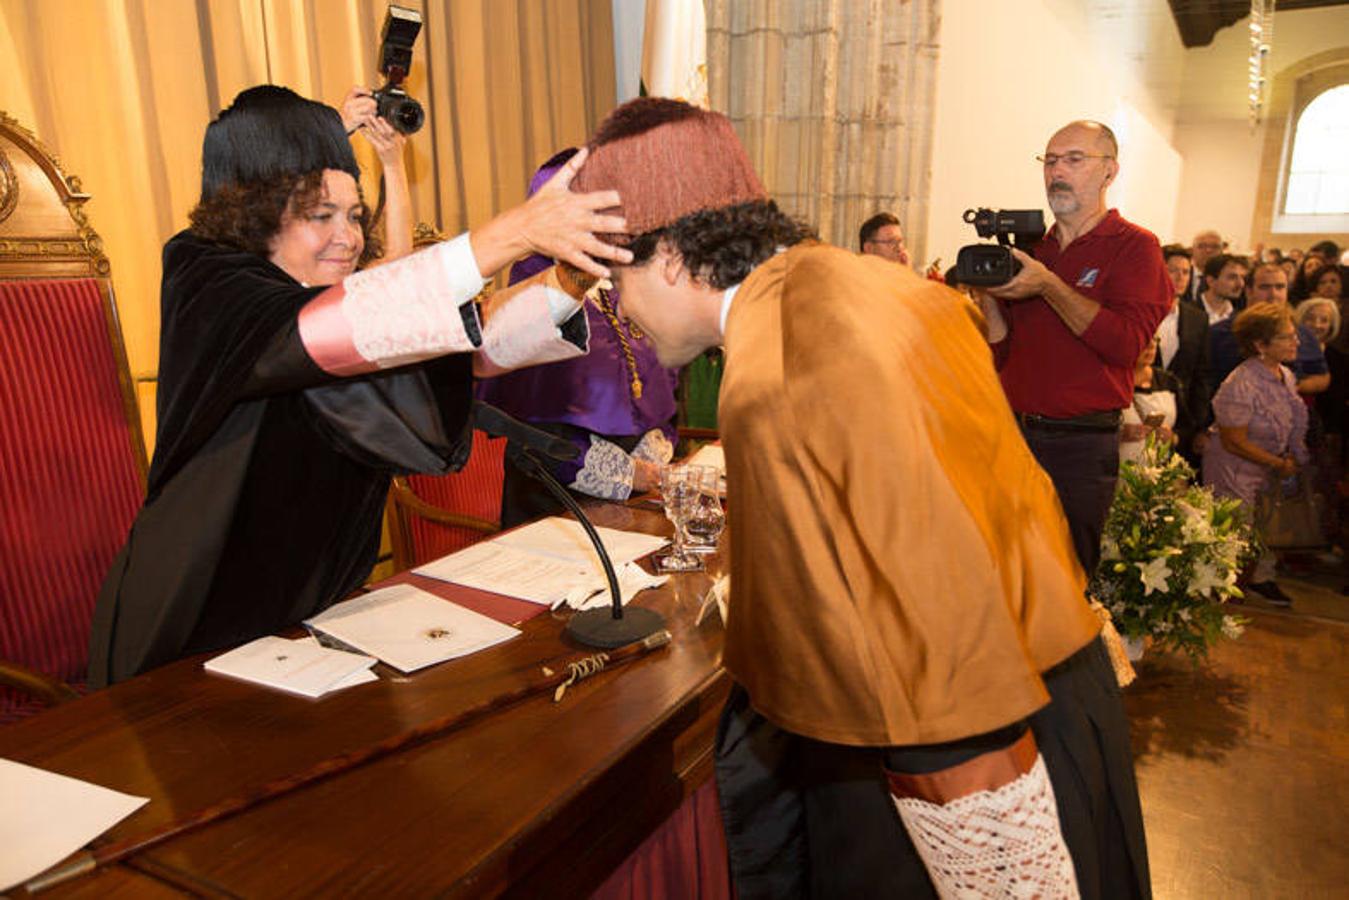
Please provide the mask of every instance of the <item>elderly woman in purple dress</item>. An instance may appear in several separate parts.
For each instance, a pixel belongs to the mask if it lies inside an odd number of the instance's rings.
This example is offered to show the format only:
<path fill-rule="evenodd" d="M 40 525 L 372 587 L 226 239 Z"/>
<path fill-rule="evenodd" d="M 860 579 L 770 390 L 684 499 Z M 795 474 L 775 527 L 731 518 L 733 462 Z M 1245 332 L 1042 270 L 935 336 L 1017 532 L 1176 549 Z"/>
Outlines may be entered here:
<path fill-rule="evenodd" d="M 1238 314 L 1232 328 L 1245 359 L 1225 379 L 1211 402 L 1220 441 L 1210 441 L 1203 460 L 1204 484 L 1212 486 L 1216 494 L 1241 498 L 1252 511 L 1258 495 L 1271 482 L 1294 475 L 1309 460 L 1305 440 L 1308 418 L 1307 407 L 1297 393 L 1294 376 L 1285 364 L 1297 358 L 1298 337 L 1291 310 L 1286 304 L 1258 303 Z M 1259 561 L 1247 586 L 1275 605 L 1288 606 L 1292 602 L 1273 580 L 1274 555 L 1267 552 Z"/>
<path fill-rule="evenodd" d="M 476 396 L 510 414 L 574 443 L 581 453 L 576 462 L 546 461 L 555 477 L 575 493 L 610 500 L 622 500 L 658 486 L 660 466 L 671 459 L 676 433 L 674 424 L 676 371 L 660 367 L 650 341 L 617 309 L 618 293 L 600 284 L 584 299 L 590 332 L 589 352 L 585 356 L 514 372 L 479 382 Z M 507 528 L 561 508 L 542 486 L 507 464 L 503 489 L 502 526 Z M 567 148 L 546 161 L 529 184 L 532 195 L 578 151 Z M 535 254 L 516 263 L 509 274 L 512 285 L 554 264 L 552 260 Z"/>

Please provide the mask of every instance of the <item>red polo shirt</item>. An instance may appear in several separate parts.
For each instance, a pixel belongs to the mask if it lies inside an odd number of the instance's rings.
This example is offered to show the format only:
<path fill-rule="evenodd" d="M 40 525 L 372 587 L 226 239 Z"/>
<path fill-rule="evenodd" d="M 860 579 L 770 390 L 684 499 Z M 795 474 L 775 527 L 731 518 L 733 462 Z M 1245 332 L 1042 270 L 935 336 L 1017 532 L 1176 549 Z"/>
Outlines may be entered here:
<path fill-rule="evenodd" d="M 1132 402 L 1134 362 L 1172 305 L 1171 285 L 1158 240 L 1151 232 L 1123 220 L 1113 208 L 1099 224 L 1061 250 L 1057 237 L 1057 225 L 1033 248 L 1032 255 L 1077 292 L 1101 304 L 1099 312 L 1081 336 L 1074 335 L 1043 297 L 1002 303 L 1009 330 L 1008 338 L 993 347 L 1005 393 L 1014 410 L 1058 419 L 1127 407 Z"/>

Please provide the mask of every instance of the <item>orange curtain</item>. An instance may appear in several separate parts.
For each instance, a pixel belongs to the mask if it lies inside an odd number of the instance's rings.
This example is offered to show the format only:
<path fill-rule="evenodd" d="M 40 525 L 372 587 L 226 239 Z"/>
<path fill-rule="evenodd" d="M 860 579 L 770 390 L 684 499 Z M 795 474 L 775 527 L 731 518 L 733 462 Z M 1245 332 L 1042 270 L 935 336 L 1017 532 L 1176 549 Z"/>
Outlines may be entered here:
<path fill-rule="evenodd" d="M 153 379 L 157 364 L 160 247 L 185 221 L 199 193 L 201 139 L 206 125 L 243 88 L 269 81 L 336 106 L 352 85 L 378 86 L 375 58 L 387 0 L 0 0 L 0 108 L 34 131 L 93 197 L 86 208 L 108 251 L 133 373 L 142 381 L 142 406 L 148 423 L 153 417 Z M 614 103 L 614 62 L 610 0 L 400 0 L 424 14 L 407 89 L 427 107 L 428 125 L 408 143 L 415 218 L 455 234 L 522 200 L 528 179 L 537 165 L 562 146 L 580 144 Z M 376 196 L 378 164 L 372 151 L 357 140 L 368 199 Z"/>

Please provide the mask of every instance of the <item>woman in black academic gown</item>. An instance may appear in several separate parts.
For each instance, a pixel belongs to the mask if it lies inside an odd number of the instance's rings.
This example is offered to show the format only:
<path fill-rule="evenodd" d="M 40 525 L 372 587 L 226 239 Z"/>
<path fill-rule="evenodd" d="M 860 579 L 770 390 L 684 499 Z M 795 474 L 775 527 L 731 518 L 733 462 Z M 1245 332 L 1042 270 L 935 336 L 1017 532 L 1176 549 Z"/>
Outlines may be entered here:
<path fill-rule="evenodd" d="M 619 204 L 615 192 L 576 195 L 566 188 L 581 162 L 573 161 L 544 191 L 473 232 L 370 270 L 355 271 L 370 248 L 368 213 L 360 195 L 355 157 L 336 111 L 278 86 L 247 89 L 206 129 L 201 196 L 188 228 L 164 247 L 157 441 L 145 503 L 104 585 L 94 614 L 89 683 L 100 687 L 191 653 L 220 649 L 292 626 L 348 594 L 366 579 L 377 554 L 383 505 L 391 474 L 408 471 L 443 472 L 459 468 L 467 457 L 473 356 L 486 354 L 489 368 L 500 367 L 492 348 L 508 347 L 513 361 L 583 353 L 586 328 L 573 303 L 528 304 L 531 311 L 480 321 L 472 299 L 491 275 L 517 257 L 534 251 L 604 275 L 596 257 L 625 261 L 626 252 L 597 241 L 593 232 L 622 231 L 622 221 L 596 212 Z"/>

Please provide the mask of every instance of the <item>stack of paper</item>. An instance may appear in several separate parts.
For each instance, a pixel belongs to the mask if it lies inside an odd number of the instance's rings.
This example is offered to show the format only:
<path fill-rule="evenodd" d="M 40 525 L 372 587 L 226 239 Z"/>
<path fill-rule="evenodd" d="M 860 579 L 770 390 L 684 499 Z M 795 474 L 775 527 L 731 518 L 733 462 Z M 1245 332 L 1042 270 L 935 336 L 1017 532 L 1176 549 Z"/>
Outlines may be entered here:
<path fill-rule="evenodd" d="M 368 656 L 326 648 L 311 640 L 303 639 L 294 641 L 268 635 L 204 662 L 207 671 L 270 687 L 309 698 L 316 698 L 330 691 L 352 686 L 376 678 L 369 670 L 376 660 Z"/>
<path fill-rule="evenodd" d="M 518 630 L 407 584 L 401 584 L 381 589 L 335 605 L 303 623 L 312 631 L 374 656 L 405 674 L 436 663 L 467 655 L 505 641 L 519 634 Z"/>
<path fill-rule="evenodd" d="M 148 802 L 147 798 L 132 796 L 8 760 L 0 759 L 0 892 L 7 891 L 53 866 Z"/>
<path fill-rule="evenodd" d="M 596 591 L 604 590 L 607 584 L 599 558 L 581 525 L 573 520 L 552 517 L 474 545 L 414 570 L 417 574 L 550 606 L 572 599 L 579 603 Z M 598 533 L 619 573 L 625 596 L 629 584 L 637 585 L 640 579 L 630 571 L 624 576 L 625 565 L 664 546 L 668 541 L 662 537 L 598 527 Z M 633 593 L 652 584 L 642 583 Z"/>
<path fill-rule="evenodd" d="M 358 670 L 329 689 L 325 694 L 366 683 L 378 681 L 379 677 L 369 666 Z M 302 638 L 295 639 L 292 643 L 323 647 L 312 634 Z M 349 653 L 353 652 L 346 648 L 336 648 Z M 369 665 L 373 665 L 373 659 Z"/>

